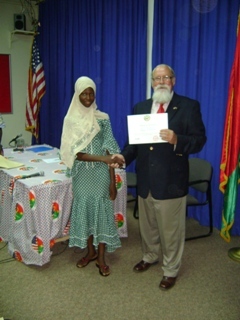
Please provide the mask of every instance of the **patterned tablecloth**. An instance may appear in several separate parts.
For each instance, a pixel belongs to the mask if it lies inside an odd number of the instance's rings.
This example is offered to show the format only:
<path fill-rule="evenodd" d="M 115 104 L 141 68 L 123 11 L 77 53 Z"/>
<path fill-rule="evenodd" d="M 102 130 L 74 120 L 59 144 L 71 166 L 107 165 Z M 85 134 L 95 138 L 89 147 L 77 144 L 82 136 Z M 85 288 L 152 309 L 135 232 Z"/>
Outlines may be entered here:
<path fill-rule="evenodd" d="M 71 178 L 66 177 L 66 167 L 63 162 L 59 159 L 59 150 L 46 145 L 28 147 L 23 152 L 13 151 L 13 149 L 4 149 L 4 155 L 7 159 L 25 164 L 20 167 L 12 169 L 0 169 L 0 241 L 8 242 L 8 248 L 10 255 L 26 264 L 32 264 L 41 266 L 49 262 L 52 253 L 51 249 L 57 239 L 68 235 L 70 223 L 70 215 L 72 200 L 72 189 Z M 120 237 L 127 237 L 126 208 L 126 195 L 127 191 L 126 180 L 126 174 L 124 170 L 116 169 L 116 182 L 118 190 L 118 194 L 114 204 L 115 219 L 118 231 Z M 36 173 L 41 173 L 42 176 L 23 178 Z"/>

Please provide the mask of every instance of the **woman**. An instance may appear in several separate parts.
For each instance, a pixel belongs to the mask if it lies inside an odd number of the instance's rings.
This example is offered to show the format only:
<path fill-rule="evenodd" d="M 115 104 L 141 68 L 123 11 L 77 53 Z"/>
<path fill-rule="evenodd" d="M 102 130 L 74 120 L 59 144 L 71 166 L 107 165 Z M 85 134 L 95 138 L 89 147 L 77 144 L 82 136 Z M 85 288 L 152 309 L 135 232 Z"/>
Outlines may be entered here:
<path fill-rule="evenodd" d="M 97 260 L 96 265 L 99 269 L 99 273 L 103 276 L 108 276 L 110 273 L 110 269 L 105 262 L 105 251 L 112 252 L 121 245 L 114 219 L 113 203 L 110 197 L 109 185 L 113 186 L 115 191 L 115 180 L 110 185 L 110 172 L 114 179 L 113 170 L 108 165 L 112 163 L 111 154 L 119 152 L 119 147 L 113 136 L 109 116 L 105 113 L 98 110 L 95 99 L 96 91 L 95 83 L 89 77 L 80 77 L 75 84 L 75 92 L 64 122 L 60 150 L 61 158 L 71 171 L 73 194 L 73 202 L 71 216 L 70 234 L 69 247 L 76 246 L 83 248 L 88 248 L 88 252 L 86 256 L 80 259 L 77 263 L 77 267 L 81 268 L 86 266 L 92 261 Z M 111 194 L 111 198 L 115 198 L 116 195 Z"/>
<path fill-rule="evenodd" d="M 6 127 L 5 126 L 4 120 L 3 119 L 1 113 L 0 114 L 0 155 L 4 156 L 3 148 L 1 144 L 2 138 L 2 128 Z"/>

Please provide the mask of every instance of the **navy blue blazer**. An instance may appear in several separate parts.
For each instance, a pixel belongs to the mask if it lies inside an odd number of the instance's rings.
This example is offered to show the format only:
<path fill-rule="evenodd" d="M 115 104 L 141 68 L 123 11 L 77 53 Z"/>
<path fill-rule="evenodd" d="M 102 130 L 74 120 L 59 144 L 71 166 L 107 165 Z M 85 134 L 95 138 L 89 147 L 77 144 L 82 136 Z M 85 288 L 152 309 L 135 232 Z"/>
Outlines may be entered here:
<path fill-rule="evenodd" d="M 168 115 L 169 129 L 173 130 L 177 135 L 177 144 L 174 151 L 174 145 L 167 143 L 160 143 L 132 145 L 127 144 L 122 151 L 121 154 L 125 157 L 126 165 L 129 165 L 136 158 L 136 168 L 138 188 L 138 193 L 142 198 L 146 198 L 150 190 L 153 197 L 160 200 L 178 198 L 188 194 L 188 185 L 189 173 L 188 158 L 189 154 L 193 154 L 199 152 L 203 147 L 206 141 L 205 128 L 202 118 L 200 109 L 200 105 L 198 101 L 174 93 L 167 110 Z M 151 113 L 152 99 L 148 99 L 139 103 L 134 106 L 134 114 L 147 114 Z"/>

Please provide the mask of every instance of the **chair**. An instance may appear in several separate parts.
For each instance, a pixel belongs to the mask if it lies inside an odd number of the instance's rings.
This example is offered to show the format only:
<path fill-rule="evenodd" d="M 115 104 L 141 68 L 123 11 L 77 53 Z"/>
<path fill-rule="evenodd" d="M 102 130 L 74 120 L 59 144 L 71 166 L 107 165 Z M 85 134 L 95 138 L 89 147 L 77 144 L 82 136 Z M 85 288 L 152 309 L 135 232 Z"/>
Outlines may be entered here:
<path fill-rule="evenodd" d="M 195 236 L 184 239 L 187 240 L 191 240 L 206 237 L 211 235 L 213 231 L 213 222 L 212 203 L 211 182 L 213 169 L 211 164 L 207 161 L 199 158 L 189 158 L 189 193 L 187 196 L 187 208 L 193 206 L 208 206 L 209 222 L 209 229 L 208 233 Z M 191 193 L 194 192 L 194 195 Z"/>
<path fill-rule="evenodd" d="M 137 177 L 136 173 L 132 172 L 126 172 L 127 186 L 128 188 L 132 188 L 135 189 L 136 195 L 137 196 L 133 199 L 128 200 L 127 202 L 130 202 L 135 201 L 134 209 L 133 214 L 133 215 L 137 220 L 138 218 L 138 212 L 137 214 L 138 208 L 138 204 L 137 187 Z"/>

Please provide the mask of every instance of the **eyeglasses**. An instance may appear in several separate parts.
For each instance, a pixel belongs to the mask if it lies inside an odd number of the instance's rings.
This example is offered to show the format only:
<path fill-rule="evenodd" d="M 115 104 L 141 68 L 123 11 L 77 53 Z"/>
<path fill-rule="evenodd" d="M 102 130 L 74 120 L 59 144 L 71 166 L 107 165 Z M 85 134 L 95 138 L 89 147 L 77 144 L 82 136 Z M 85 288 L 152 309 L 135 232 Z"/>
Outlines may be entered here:
<path fill-rule="evenodd" d="M 174 77 L 172 76 L 166 76 L 168 75 L 160 77 L 152 78 L 152 81 L 159 83 L 163 81 L 164 82 L 170 82 L 170 80 Z"/>

